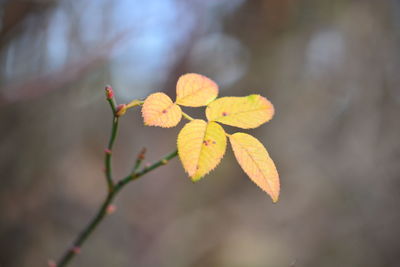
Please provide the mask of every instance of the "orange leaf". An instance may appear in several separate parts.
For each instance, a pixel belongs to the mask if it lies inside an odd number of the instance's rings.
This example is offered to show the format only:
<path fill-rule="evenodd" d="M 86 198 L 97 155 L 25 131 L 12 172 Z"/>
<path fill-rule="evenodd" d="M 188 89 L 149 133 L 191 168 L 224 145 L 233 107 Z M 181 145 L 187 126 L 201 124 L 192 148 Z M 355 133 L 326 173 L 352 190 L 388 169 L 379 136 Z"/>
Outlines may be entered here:
<path fill-rule="evenodd" d="M 177 94 L 176 103 L 183 106 L 197 107 L 204 106 L 211 102 L 217 97 L 218 93 L 218 86 L 215 82 L 208 78 L 202 75 L 193 73 L 189 73 L 181 76 L 177 83 L 176 92 Z"/>
<path fill-rule="evenodd" d="M 274 111 L 273 105 L 264 97 L 254 94 L 243 97 L 225 97 L 217 99 L 209 104 L 206 109 L 206 116 L 209 121 L 216 121 L 228 125 L 246 129 L 255 128 L 268 121 L 273 117 Z"/>
<path fill-rule="evenodd" d="M 145 125 L 150 126 L 157 126 L 167 128 L 173 127 L 177 125 L 181 119 L 182 115 L 182 112 L 180 107 L 174 103 L 172 101 L 169 96 L 163 93 L 157 92 L 159 93 L 154 93 L 148 96 L 144 102 L 142 109 L 142 117 L 143 115 Z"/>
<path fill-rule="evenodd" d="M 198 120 L 196 119 L 186 124 L 179 133 L 177 143 L 179 156 L 184 168 L 193 181 L 197 181 L 217 166 L 225 153 L 226 147 L 226 135 L 222 127 L 218 123 L 212 122 L 207 123 L 203 120 Z"/>
<path fill-rule="evenodd" d="M 229 136 L 229 139 L 236 158 L 245 173 L 249 176 L 251 180 L 263 190 L 269 194 L 274 202 L 278 202 L 280 187 L 279 176 L 274 163 L 262 143 L 252 136 L 244 133 L 236 133 Z"/>

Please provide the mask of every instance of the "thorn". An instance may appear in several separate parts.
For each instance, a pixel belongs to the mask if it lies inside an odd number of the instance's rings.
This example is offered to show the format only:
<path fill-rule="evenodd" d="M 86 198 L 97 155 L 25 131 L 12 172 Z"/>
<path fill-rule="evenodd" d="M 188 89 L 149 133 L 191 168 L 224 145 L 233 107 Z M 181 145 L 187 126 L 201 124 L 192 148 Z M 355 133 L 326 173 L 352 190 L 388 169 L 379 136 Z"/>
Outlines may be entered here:
<path fill-rule="evenodd" d="M 144 160 L 146 151 L 146 148 L 142 148 L 142 149 L 138 155 L 137 158 L 140 160 Z"/>
<path fill-rule="evenodd" d="M 107 147 L 104 151 L 107 155 L 111 155 L 112 153 L 113 152 L 109 149 Z"/>
<path fill-rule="evenodd" d="M 75 246 L 71 248 L 71 251 L 75 254 L 80 254 L 81 252 L 81 248 L 77 246 Z"/>
<path fill-rule="evenodd" d="M 57 267 L 57 265 L 55 261 L 50 259 L 47 261 L 47 263 L 48 267 Z"/>
<path fill-rule="evenodd" d="M 151 163 L 147 162 L 146 164 L 145 162 L 145 168 L 147 168 L 151 166 Z"/>
<path fill-rule="evenodd" d="M 116 210 L 116 206 L 112 204 L 110 204 L 109 206 L 108 204 L 106 211 L 107 215 L 109 215 L 113 214 Z"/>

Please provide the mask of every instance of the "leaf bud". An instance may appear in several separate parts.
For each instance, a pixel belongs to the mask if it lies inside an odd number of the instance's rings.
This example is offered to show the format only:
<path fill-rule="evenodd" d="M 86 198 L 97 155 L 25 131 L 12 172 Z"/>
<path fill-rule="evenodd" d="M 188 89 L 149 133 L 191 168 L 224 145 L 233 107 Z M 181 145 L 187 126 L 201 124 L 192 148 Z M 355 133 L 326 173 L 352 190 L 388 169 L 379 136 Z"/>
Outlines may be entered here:
<path fill-rule="evenodd" d="M 126 104 L 121 104 L 117 106 L 116 111 L 116 116 L 120 117 L 121 116 L 125 114 L 127 110 L 128 109 Z"/>
<path fill-rule="evenodd" d="M 53 260 L 48 260 L 47 264 L 48 266 L 49 267 L 57 267 L 57 265 L 55 261 Z"/>
<path fill-rule="evenodd" d="M 114 95 L 114 94 L 113 90 L 111 86 L 107 85 L 105 89 L 106 93 L 106 98 L 109 100 L 113 99 Z"/>

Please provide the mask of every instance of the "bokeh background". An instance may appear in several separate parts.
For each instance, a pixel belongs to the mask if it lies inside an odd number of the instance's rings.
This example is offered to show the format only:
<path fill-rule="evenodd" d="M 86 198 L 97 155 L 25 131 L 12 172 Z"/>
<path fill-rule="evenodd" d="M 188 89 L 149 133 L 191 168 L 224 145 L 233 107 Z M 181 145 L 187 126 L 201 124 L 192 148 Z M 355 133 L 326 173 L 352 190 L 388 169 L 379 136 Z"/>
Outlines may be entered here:
<path fill-rule="evenodd" d="M 103 152 L 110 131 L 111 115 L 104 96 L 104 86 L 111 83 L 121 104 L 161 90 L 174 98 L 177 78 L 188 71 L 208 75 L 220 85 L 220 96 L 242 96 L 257 92 L 267 97 L 275 104 L 276 114 L 272 121 L 255 130 L 246 131 L 260 138 L 268 149 L 281 175 L 281 199 L 276 205 L 247 178 L 236 162 L 230 149 L 217 169 L 196 184 L 190 182 L 177 159 L 128 186 L 116 199 L 117 212 L 107 218 L 85 245 L 70 266 L 142 266 L 295 267 L 400 266 L 400 0 L 115 0 L 1 0 L 0 5 L 0 211 L 0 267 L 46 266 L 48 259 L 57 259 L 93 215 L 105 194 L 106 186 L 103 174 Z M 180 128 L 164 129 L 143 126 L 139 110 L 133 110 L 123 117 L 114 155 L 115 177 L 122 177 L 131 169 L 137 153 L 143 146 L 147 148 L 146 162 L 151 162 L 172 151 Z M 191 115 L 203 117 L 203 109 L 187 110 Z"/>

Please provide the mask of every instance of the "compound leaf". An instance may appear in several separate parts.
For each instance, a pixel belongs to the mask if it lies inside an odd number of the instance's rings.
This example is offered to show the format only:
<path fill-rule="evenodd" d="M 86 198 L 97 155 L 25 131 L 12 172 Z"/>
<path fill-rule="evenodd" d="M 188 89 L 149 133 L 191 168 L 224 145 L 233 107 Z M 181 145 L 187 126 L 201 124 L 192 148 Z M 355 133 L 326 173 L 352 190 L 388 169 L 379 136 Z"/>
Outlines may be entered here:
<path fill-rule="evenodd" d="M 175 127 L 179 122 L 181 120 L 182 114 L 181 108 L 177 104 L 173 103 L 169 96 L 163 93 L 159 92 L 158 93 L 154 93 L 148 96 L 144 102 L 142 109 L 142 117 L 143 115 L 145 125 L 150 126 L 157 126 L 165 128 Z"/>
<path fill-rule="evenodd" d="M 226 139 L 226 135 L 223 129 L 218 123 L 205 121 L 196 119 L 186 124 L 179 133 L 177 143 L 179 156 L 185 170 L 189 175 L 193 181 L 197 181 L 217 166 L 225 153 L 227 141 Z"/>
<path fill-rule="evenodd" d="M 244 133 L 236 133 L 229 136 L 229 139 L 236 158 L 241 167 L 254 183 L 267 193 L 268 193 L 274 202 L 278 202 L 280 187 L 279 176 L 274 163 L 262 143 L 252 136 Z"/>
<path fill-rule="evenodd" d="M 211 102 L 217 97 L 218 93 L 218 86 L 215 82 L 208 78 L 202 75 L 193 73 L 189 73 L 181 76 L 177 82 L 176 93 L 177 94 L 176 103 L 183 106 L 197 107 L 204 106 Z"/>
<path fill-rule="evenodd" d="M 255 128 L 268 121 L 274 116 L 274 106 L 266 98 L 255 94 L 243 97 L 225 97 L 217 99 L 209 104 L 206 109 L 206 116 L 209 121 L 216 121 L 228 125 L 246 129 Z"/>

